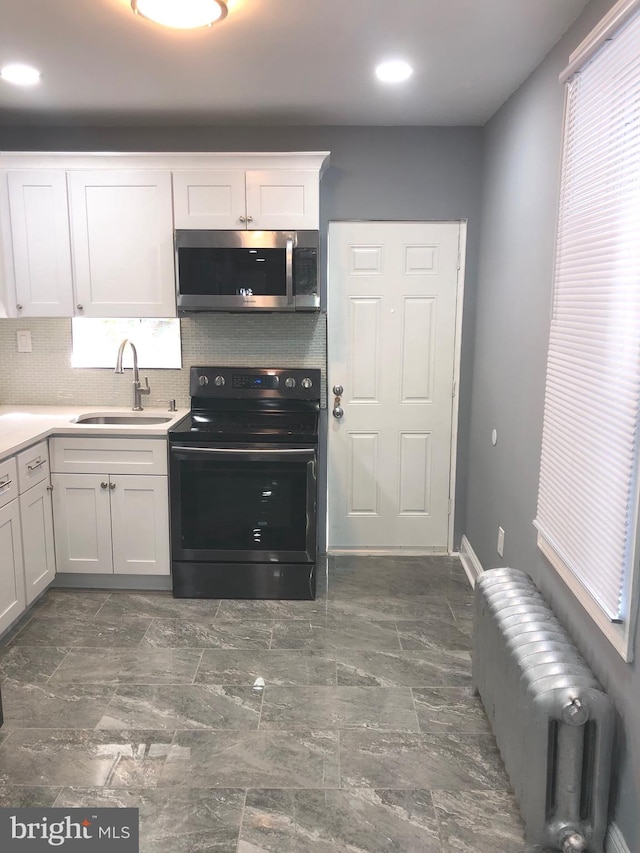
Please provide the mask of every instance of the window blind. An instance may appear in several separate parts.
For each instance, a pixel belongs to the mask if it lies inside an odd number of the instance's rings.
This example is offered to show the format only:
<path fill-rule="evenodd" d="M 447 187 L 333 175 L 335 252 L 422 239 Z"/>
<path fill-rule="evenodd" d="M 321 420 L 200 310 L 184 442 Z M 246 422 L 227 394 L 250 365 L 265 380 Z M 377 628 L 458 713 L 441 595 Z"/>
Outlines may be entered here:
<path fill-rule="evenodd" d="M 577 579 L 611 621 L 624 621 L 627 615 L 627 599 L 634 558 L 638 504 L 638 474 L 640 422 L 640 16 L 636 15 L 568 81 L 552 316 L 548 358 L 540 477 L 536 526 L 543 540 Z"/>

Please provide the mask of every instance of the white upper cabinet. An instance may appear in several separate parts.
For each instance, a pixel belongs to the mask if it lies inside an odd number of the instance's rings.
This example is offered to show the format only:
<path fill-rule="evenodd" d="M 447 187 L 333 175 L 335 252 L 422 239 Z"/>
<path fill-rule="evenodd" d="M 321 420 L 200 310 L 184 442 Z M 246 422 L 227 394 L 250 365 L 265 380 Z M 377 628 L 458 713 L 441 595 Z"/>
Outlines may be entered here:
<path fill-rule="evenodd" d="M 267 168 L 259 170 L 202 170 L 174 171 L 173 176 L 174 198 L 174 221 L 176 229 L 261 230 L 317 230 L 319 226 L 319 176 L 317 170 Z"/>
<path fill-rule="evenodd" d="M 171 177 L 169 171 L 141 170 L 127 171 L 93 170 L 68 173 L 77 315 L 91 317 L 170 317 L 176 315 L 173 243 Z"/>
<path fill-rule="evenodd" d="M 263 230 L 317 230 L 319 226 L 319 181 L 330 152 L 212 153 L 134 153 L 112 154 L 88 153 L 0 152 L 0 317 L 176 317 L 174 229 Z"/>
<path fill-rule="evenodd" d="M 173 176 L 174 210 L 174 223 L 176 229 L 195 229 L 234 230 L 246 228 L 246 203 L 245 170 L 224 170 L 196 170 L 174 171 Z"/>
<path fill-rule="evenodd" d="M 254 170 L 246 172 L 247 227 L 262 230 L 317 230 L 319 226 L 319 178 L 316 172 L 304 170 Z"/>
<path fill-rule="evenodd" d="M 6 173 L 7 181 L 15 290 L 15 317 L 61 317 L 73 315 L 73 293 L 66 177 L 64 171 L 48 170 L 17 170 Z"/>

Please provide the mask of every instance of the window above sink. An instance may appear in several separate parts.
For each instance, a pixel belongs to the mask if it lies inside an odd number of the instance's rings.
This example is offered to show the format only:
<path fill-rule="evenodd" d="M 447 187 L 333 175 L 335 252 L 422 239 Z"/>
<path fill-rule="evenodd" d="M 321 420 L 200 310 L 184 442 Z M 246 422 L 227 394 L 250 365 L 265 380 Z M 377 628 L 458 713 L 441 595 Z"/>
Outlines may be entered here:
<path fill-rule="evenodd" d="M 134 342 L 138 353 L 138 360 L 140 369 L 180 369 L 182 365 L 181 351 L 180 320 L 172 318 L 163 319 L 83 318 L 73 318 L 72 323 L 72 368 L 115 368 L 116 356 L 120 342 L 126 338 Z M 124 368 L 132 366 L 130 349 L 125 353 Z"/>

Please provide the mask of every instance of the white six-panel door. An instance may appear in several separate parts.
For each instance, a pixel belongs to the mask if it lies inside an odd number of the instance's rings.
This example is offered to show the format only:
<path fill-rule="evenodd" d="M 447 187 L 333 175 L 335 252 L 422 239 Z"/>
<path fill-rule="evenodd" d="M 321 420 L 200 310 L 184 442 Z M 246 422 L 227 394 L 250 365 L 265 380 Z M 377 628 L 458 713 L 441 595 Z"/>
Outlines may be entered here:
<path fill-rule="evenodd" d="M 328 476 L 329 548 L 426 548 L 446 551 L 448 542 L 456 320 L 460 242 L 460 223 L 347 222 L 331 223 L 329 231 L 328 314 L 329 455 Z M 333 416 L 335 384 L 345 388 L 339 402 L 344 414 L 340 419 Z"/>

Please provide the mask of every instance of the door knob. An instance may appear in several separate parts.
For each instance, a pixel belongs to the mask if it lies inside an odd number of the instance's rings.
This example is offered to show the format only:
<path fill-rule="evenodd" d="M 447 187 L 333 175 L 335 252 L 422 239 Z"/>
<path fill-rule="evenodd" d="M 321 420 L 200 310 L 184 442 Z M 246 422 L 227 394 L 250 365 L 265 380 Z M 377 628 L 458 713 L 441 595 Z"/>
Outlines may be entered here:
<path fill-rule="evenodd" d="M 337 419 L 341 419 L 344 415 L 344 411 L 342 407 L 340 406 L 335 406 L 332 411 L 333 416 Z"/>
<path fill-rule="evenodd" d="M 338 384 L 337 384 L 333 386 L 333 391 L 334 395 L 339 396 L 343 394 L 344 389 L 342 385 Z"/>

